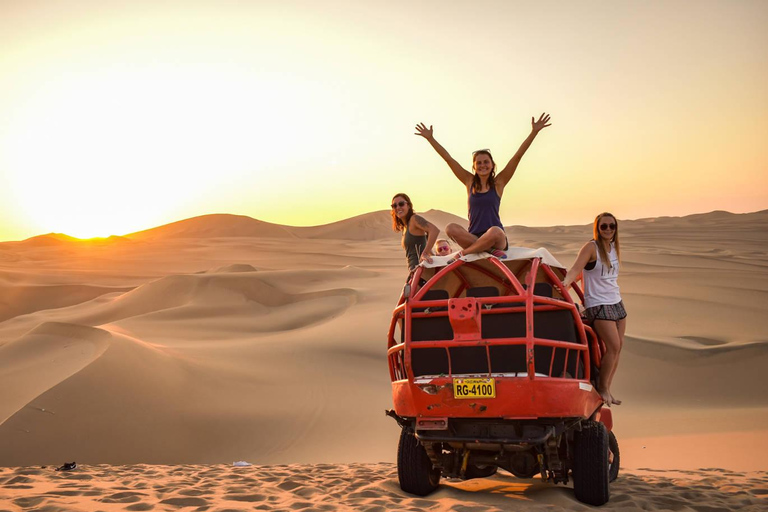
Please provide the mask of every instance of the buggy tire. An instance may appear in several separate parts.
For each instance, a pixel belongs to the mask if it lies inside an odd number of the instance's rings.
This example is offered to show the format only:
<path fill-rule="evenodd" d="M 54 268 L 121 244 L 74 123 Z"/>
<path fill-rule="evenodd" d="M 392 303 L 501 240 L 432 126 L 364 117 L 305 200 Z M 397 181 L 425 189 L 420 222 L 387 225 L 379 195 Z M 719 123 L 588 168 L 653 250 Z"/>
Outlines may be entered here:
<path fill-rule="evenodd" d="M 497 473 L 498 468 L 497 466 L 489 465 L 480 466 L 469 464 L 466 469 L 465 476 L 467 480 L 471 479 L 482 478 L 486 478 L 492 476 Z"/>
<path fill-rule="evenodd" d="M 581 502 L 595 506 L 604 505 L 610 498 L 609 481 L 609 435 L 605 427 L 602 423 L 591 421 L 584 421 L 581 426 L 581 430 L 575 433 L 574 446 L 574 464 L 573 473 L 575 498 Z"/>
<path fill-rule="evenodd" d="M 412 433 L 402 428 L 398 448 L 397 466 L 399 483 L 402 490 L 408 493 L 420 496 L 425 496 L 431 493 L 438 487 L 441 473 L 439 468 L 434 468 L 425 449 Z"/>
<path fill-rule="evenodd" d="M 618 442 L 614 433 L 611 431 L 608 436 L 609 448 L 610 451 L 613 456 L 613 460 L 609 464 L 609 482 L 614 482 L 617 478 L 619 474 L 620 466 L 620 455 Z"/>

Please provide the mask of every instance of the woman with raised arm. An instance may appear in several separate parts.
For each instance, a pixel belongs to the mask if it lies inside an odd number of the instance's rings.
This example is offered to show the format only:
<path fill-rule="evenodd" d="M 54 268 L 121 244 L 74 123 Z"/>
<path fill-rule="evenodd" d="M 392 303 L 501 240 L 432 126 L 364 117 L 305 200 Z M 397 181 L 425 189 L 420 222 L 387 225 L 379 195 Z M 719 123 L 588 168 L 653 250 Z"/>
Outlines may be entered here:
<path fill-rule="evenodd" d="M 457 258 L 464 255 L 488 251 L 498 257 L 505 257 L 505 252 L 508 248 L 508 243 L 499 214 L 501 198 L 505 187 L 514 174 L 520 161 L 540 130 L 550 125 L 550 116 L 544 112 L 537 121 L 531 118 L 532 130 L 528 137 L 524 140 L 519 149 L 500 173 L 496 174 L 496 166 L 489 149 L 484 149 L 473 152 L 473 173 L 468 172 L 435 140 L 432 125 L 428 128 L 422 122 L 417 125 L 415 134 L 424 137 L 449 166 L 457 178 L 465 185 L 468 195 L 469 230 L 453 222 L 446 227 L 446 234 L 464 248 L 458 253 Z"/>
<path fill-rule="evenodd" d="M 403 231 L 402 245 L 406 252 L 406 260 L 410 273 L 418 266 L 421 260 L 432 261 L 432 250 L 440 230 L 436 226 L 414 212 L 411 200 L 406 193 L 398 193 L 392 198 L 391 213 L 394 231 Z"/>
<path fill-rule="evenodd" d="M 611 384 L 618 365 L 620 353 L 623 345 L 627 314 L 621 298 L 617 281 L 619 272 L 620 252 L 618 223 L 612 214 L 605 212 L 596 217 L 593 227 L 593 238 L 582 247 L 573 266 L 567 273 L 563 283 L 567 289 L 583 271 L 585 318 L 591 323 L 606 346 L 606 351 L 602 358 L 598 387 L 598 391 L 607 405 L 622 403 L 611 394 Z"/>

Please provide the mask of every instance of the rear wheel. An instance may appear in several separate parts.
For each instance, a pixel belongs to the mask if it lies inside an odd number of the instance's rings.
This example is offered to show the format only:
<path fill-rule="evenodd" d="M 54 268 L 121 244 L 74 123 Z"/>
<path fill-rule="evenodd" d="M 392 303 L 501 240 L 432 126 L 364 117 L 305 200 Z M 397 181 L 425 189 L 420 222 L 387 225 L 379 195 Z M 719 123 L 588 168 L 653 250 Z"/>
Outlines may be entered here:
<path fill-rule="evenodd" d="M 402 429 L 398 448 L 398 456 L 397 461 L 399 482 L 402 490 L 409 493 L 420 496 L 425 496 L 434 491 L 438 486 L 440 478 L 440 468 L 434 468 L 424 448 L 418 441 L 413 433 Z"/>
<path fill-rule="evenodd" d="M 608 440 L 610 453 L 609 456 L 609 481 L 612 482 L 616 480 L 618 476 L 620 467 L 620 455 L 618 443 L 615 435 L 611 430 Z"/>
<path fill-rule="evenodd" d="M 582 430 L 575 433 L 574 446 L 574 465 L 573 472 L 575 497 L 581 502 L 596 506 L 604 505 L 610 498 L 609 483 L 609 435 L 605 427 L 602 423 L 591 421 L 584 421 L 582 425 Z"/>

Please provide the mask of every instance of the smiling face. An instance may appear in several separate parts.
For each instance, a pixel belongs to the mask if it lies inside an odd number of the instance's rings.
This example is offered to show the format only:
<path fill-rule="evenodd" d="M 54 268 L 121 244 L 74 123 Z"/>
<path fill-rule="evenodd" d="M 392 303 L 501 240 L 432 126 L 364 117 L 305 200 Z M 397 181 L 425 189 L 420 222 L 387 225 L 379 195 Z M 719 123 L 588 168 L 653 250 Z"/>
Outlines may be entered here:
<path fill-rule="evenodd" d="M 411 207 L 408 203 L 407 199 L 402 196 L 395 196 L 392 201 L 391 207 L 397 217 L 403 220 L 405 220 L 409 212 Z"/>
<path fill-rule="evenodd" d="M 443 256 L 447 255 L 451 253 L 451 248 L 447 240 L 440 240 L 436 243 L 436 247 L 435 251 L 438 256 Z"/>
<path fill-rule="evenodd" d="M 596 220 L 596 226 L 599 233 L 600 238 L 605 240 L 608 242 L 612 241 L 615 235 L 618 226 L 616 220 L 613 216 L 609 215 L 604 215 Z"/>
<path fill-rule="evenodd" d="M 478 151 L 473 157 L 473 168 L 476 174 L 483 176 L 488 176 L 495 169 L 495 164 L 490 154 L 483 151 Z"/>

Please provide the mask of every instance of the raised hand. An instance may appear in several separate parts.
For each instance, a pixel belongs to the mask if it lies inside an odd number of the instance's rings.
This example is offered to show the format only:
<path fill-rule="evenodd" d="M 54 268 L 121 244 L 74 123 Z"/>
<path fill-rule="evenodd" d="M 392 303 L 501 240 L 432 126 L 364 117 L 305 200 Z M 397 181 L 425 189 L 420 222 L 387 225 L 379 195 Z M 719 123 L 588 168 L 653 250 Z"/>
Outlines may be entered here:
<path fill-rule="evenodd" d="M 551 125 L 550 121 L 550 117 L 547 113 L 542 113 L 538 121 L 534 121 L 534 117 L 531 118 L 532 128 L 532 132 L 537 133 L 544 128 Z"/>
<path fill-rule="evenodd" d="M 424 123 L 420 123 L 415 126 L 416 131 L 415 134 L 423 137 L 428 140 L 433 139 L 433 128 L 431 124 L 428 129 Z"/>

